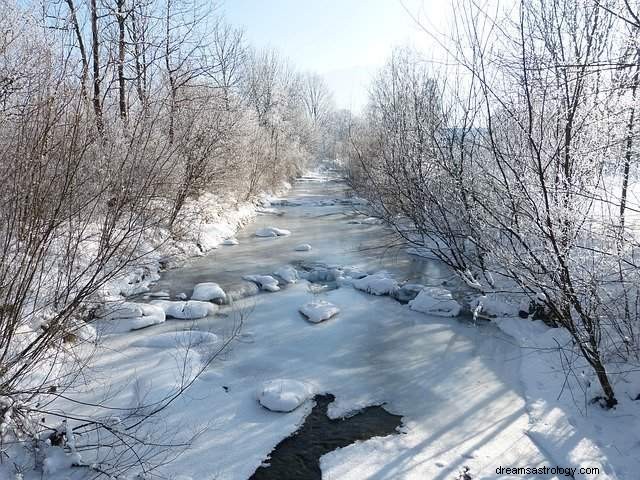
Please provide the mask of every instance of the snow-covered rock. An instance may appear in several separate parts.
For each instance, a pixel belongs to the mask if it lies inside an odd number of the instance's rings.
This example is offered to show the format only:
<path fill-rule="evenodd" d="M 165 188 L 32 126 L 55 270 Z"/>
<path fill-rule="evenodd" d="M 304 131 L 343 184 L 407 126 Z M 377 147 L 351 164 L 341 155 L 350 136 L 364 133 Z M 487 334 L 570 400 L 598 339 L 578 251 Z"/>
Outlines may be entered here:
<path fill-rule="evenodd" d="M 187 294 L 183 292 L 181 292 L 181 293 L 177 295 L 177 298 L 181 300 L 187 300 L 188 298 Z"/>
<path fill-rule="evenodd" d="M 424 285 L 418 284 L 405 284 L 390 293 L 391 297 L 403 303 L 406 303 L 416 298 L 420 291 L 424 289 Z"/>
<path fill-rule="evenodd" d="M 238 286 L 233 288 L 227 292 L 227 295 L 230 300 L 237 300 L 248 297 L 253 296 L 258 294 L 260 290 L 259 286 L 255 283 L 251 281 L 244 281 Z"/>
<path fill-rule="evenodd" d="M 321 267 L 316 267 L 304 274 L 304 278 L 310 282 L 314 283 L 325 282 L 331 282 L 335 281 L 342 276 L 342 272 L 339 268 Z"/>
<path fill-rule="evenodd" d="M 228 246 L 232 246 L 240 244 L 239 243 L 239 241 L 237 239 L 233 238 L 228 238 L 230 239 L 225 239 L 222 243 L 222 245 Z"/>
<path fill-rule="evenodd" d="M 307 244 L 301 244 L 294 247 L 295 252 L 296 251 L 300 251 L 303 252 L 312 250 L 312 249 L 311 245 Z"/>
<path fill-rule="evenodd" d="M 211 282 L 203 282 L 195 285 L 191 298 L 192 300 L 207 301 L 213 301 L 216 303 L 224 303 L 226 300 L 226 295 L 224 291 L 217 283 Z"/>
<path fill-rule="evenodd" d="M 299 308 L 299 310 L 311 323 L 319 323 L 329 319 L 339 313 L 340 309 L 332 303 L 322 300 L 310 302 Z"/>
<path fill-rule="evenodd" d="M 101 319 L 108 320 L 123 318 L 133 318 L 143 316 L 143 309 L 142 304 L 130 302 L 109 302 L 101 306 L 98 310 L 97 317 Z"/>
<path fill-rule="evenodd" d="M 276 379 L 264 382 L 257 392 L 258 400 L 262 406 L 272 411 L 279 412 L 289 412 L 294 410 L 307 400 L 313 394 L 313 390 L 309 384 L 295 380 L 287 379 Z"/>
<path fill-rule="evenodd" d="M 185 319 L 189 320 L 203 318 L 207 316 L 215 314 L 217 310 L 217 306 L 209 302 L 191 300 L 187 301 L 177 301 L 155 300 L 150 303 L 164 310 L 167 317 L 178 319 Z"/>
<path fill-rule="evenodd" d="M 280 290 L 277 279 L 269 275 L 247 275 L 242 278 L 244 279 L 253 282 L 258 285 L 260 289 L 273 292 Z"/>
<path fill-rule="evenodd" d="M 387 295 L 389 294 L 398 288 L 398 283 L 384 272 L 380 272 L 375 274 L 366 276 L 353 282 L 353 286 L 357 289 L 374 295 Z"/>
<path fill-rule="evenodd" d="M 216 343 L 220 340 L 218 336 L 210 332 L 198 330 L 181 330 L 183 331 L 168 332 L 158 333 L 160 334 L 146 336 L 132 343 L 132 346 L 139 347 L 164 349 L 165 348 L 175 348 L 176 346 L 189 347 L 205 344 L 211 344 Z"/>
<path fill-rule="evenodd" d="M 164 310 L 158 306 L 150 304 L 132 304 L 136 306 L 127 311 L 130 313 L 140 313 L 140 315 L 134 317 L 120 318 L 116 318 L 109 316 L 104 318 L 105 322 L 102 324 L 105 333 L 123 333 L 144 328 L 165 322 L 166 318 Z M 156 300 L 160 302 L 164 300 Z"/>
<path fill-rule="evenodd" d="M 291 234 L 289 230 L 272 227 L 264 227 L 256 230 L 255 235 L 259 237 L 270 237 L 287 236 Z"/>
<path fill-rule="evenodd" d="M 413 310 L 437 316 L 453 317 L 458 315 L 461 309 L 460 305 L 452 296 L 450 291 L 440 287 L 425 287 L 418 295 L 415 299 L 409 302 L 409 306 Z"/>
<path fill-rule="evenodd" d="M 283 266 L 274 272 L 274 276 L 275 275 L 280 278 L 286 283 L 291 284 L 296 283 L 299 278 L 298 273 L 296 269 L 290 266 Z"/>

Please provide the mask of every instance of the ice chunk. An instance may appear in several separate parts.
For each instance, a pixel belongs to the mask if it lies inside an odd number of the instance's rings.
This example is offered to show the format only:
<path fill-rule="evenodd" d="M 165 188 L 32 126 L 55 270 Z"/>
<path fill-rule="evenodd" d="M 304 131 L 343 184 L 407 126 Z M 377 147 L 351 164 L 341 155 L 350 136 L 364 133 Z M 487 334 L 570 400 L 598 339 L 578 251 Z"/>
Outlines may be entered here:
<path fill-rule="evenodd" d="M 312 249 L 311 245 L 307 244 L 301 244 L 294 247 L 295 252 L 296 251 L 308 251 L 312 250 Z"/>
<path fill-rule="evenodd" d="M 287 236 L 291 234 L 290 230 L 281 229 L 274 227 L 266 227 L 258 229 L 254 234 L 259 237 L 270 237 Z"/>
<path fill-rule="evenodd" d="M 179 319 L 196 319 L 203 318 L 207 316 L 215 314 L 217 306 L 211 303 L 207 302 L 191 300 L 187 301 L 177 301 L 155 300 L 150 303 L 163 309 L 167 317 Z"/>
<path fill-rule="evenodd" d="M 285 379 L 275 379 L 266 382 L 260 387 L 257 394 L 258 400 L 262 406 L 272 411 L 279 412 L 289 412 L 294 410 L 307 400 L 313 393 L 311 386 L 309 384 L 295 380 Z"/>
<path fill-rule="evenodd" d="M 232 246 L 240 244 L 239 243 L 239 241 L 237 239 L 233 238 L 228 238 L 230 239 L 225 239 L 222 243 L 222 245 L 228 246 Z"/>
<path fill-rule="evenodd" d="M 216 303 L 224 303 L 226 300 L 226 295 L 224 291 L 217 283 L 211 282 L 206 282 L 195 285 L 191 298 L 192 300 L 207 301 L 213 301 Z"/>
<path fill-rule="evenodd" d="M 292 284 L 297 282 L 298 278 L 298 273 L 296 269 L 290 266 L 283 266 L 274 272 L 274 275 L 282 279 L 285 283 Z"/>
<path fill-rule="evenodd" d="M 361 290 L 374 295 L 388 295 L 396 289 L 398 288 L 398 283 L 384 272 L 380 272 L 375 274 L 366 276 L 353 282 L 353 285 L 356 289 Z"/>
<path fill-rule="evenodd" d="M 299 311 L 312 323 L 318 323 L 329 319 L 339 313 L 339 308 L 329 302 L 322 300 L 310 302 L 300 307 Z"/>
<path fill-rule="evenodd" d="M 273 277 L 269 275 L 247 275 L 242 278 L 244 279 L 253 282 L 259 286 L 263 290 L 274 292 L 280 290 L 278 285 L 278 281 Z"/>
<path fill-rule="evenodd" d="M 425 287 L 418 295 L 415 299 L 409 302 L 410 309 L 425 313 L 439 316 L 452 317 L 457 316 L 461 309 L 460 304 L 452 298 L 451 292 L 441 287 Z"/>

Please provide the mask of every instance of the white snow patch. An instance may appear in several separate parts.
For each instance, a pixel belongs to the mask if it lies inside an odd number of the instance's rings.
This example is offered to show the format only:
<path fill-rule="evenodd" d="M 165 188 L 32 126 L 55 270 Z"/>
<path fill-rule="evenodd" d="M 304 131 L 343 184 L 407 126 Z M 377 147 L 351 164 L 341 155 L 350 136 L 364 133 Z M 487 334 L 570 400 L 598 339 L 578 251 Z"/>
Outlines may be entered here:
<path fill-rule="evenodd" d="M 220 300 L 224 302 L 226 299 L 226 295 L 224 291 L 217 283 L 211 282 L 198 283 L 200 284 L 195 285 L 191 298 L 192 300 L 207 301 Z"/>
<path fill-rule="evenodd" d="M 228 238 L 230 239 L 225 239 L 222 243 L 222 245 L 228 246 L 232 246 L 240 244 L 239 243 L 239 241 L 237 239 L 233 238 Z"/>
<path fill-rule="evenodd" d="M 460 303 L 453 299 L 450 291 L 440 287 L 425 287 L 418 295 L 415 299 L 409 302 L 409 306 L 413 310 L 437 316 L 454 317 L 458 315 L 461 309 Z"/>
<path fill-rule="evenodd" d="M 43 462 L 43 470 L 45 474 L 53 474 L 68 469 L 74 465 L 80 464 L 81 460 L 80 454 L 76 452 L 70 453 L 66 453 L 64 449 L 56 446 L 52 446 L 47 448 L 44 461 Z"/>
<path fill-rule="evenodd" d="M 301 244 L 294 247 L 295 252 L 296 251 L 308 251 L 312 250 L 312 249 L 311 245 L 307 244 Z"/>
<path fill-rule="evenodd" d="M 272 411 L 279 412 L 290 412 L 296 409 L 303 403 L 313 394 L 313 390 L 309 384 L 295 380 L 285 379 L 275 379 L 263 383 L 258 392 L 258 400 L 262 406 Z"/>
<path fill-rule="evenodd" d="M 300 307 L 299 311 L 312 323 L 319 323 L 329 319 L 339 313 L 340 309 L 333 304 L 324 300 L 320 300 L 318 301 L 310 302 Z"/>
<path fill-rule="evenodd" d="M 259 237 L 270 237 L 287 236 L 291 234 L 289 230 L 277 228 L 278 227 L 264 227 L 256 230 L 255 235 Z"/>

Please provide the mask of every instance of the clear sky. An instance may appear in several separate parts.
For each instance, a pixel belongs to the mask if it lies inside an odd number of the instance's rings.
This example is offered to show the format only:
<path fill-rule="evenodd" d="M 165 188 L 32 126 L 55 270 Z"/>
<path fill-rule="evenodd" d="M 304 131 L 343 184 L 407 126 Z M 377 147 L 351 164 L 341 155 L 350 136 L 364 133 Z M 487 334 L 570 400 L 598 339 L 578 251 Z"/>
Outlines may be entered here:
<path fill-rule="evenodd" d="M 406 11 L 405 7 L 434 33 L 445 31 L 450 9 L 449 0 L 345 0 L 224 0 L 221 7 L 227 20 L 235 26 L 244 27 L 246 37 L 251 44 L 257 47 L 274 47 L 291 60 L 299 69 L 313 71 L 324 75 L 333 92 L 338 107 L 360 110 L 366 101 L 369 78 L 383 64 L 394 46 L 412 45 L 424 52 L 428 58 L 430 49 L 438 48 L 434 41 L 418 27 Z"/>

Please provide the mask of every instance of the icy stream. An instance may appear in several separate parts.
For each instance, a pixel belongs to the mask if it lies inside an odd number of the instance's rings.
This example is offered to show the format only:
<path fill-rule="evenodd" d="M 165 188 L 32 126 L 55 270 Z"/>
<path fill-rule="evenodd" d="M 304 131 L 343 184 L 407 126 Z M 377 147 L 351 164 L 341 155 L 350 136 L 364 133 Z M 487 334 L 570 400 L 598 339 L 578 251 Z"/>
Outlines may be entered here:
<path fill-rule="evenodd" d="M 269 274 L 285 264 L 316 263 L 358 267 L 370 271 L 387 270 L 398 279 L 430 285 L 439 285 L 443 282 L 457 282 L 451 272 L 438 262 L 406 254 L 405 246 L 400 246 L 391 232 L 359 212 L 362 208 L 349 197 L 350 189 L 343 183 L 336 180 L 327 181 L 313 177 L 306 177 L 297 182 L 282 205 L 274 205 L 272 213 L 262 213 L 237 235 L 238 245 L 228 246 L 222 245 L 205 256 L 192 259 L 180 268 L 167 271 L 153 289 L 159 291 L 168 291 L 174 296 L 182 292 L 189 294 L 195 284 L 213 279 L 227 291 L 242 288 L 244 275 L 256 273 Z M 275 227 L 290 230 L 292 235 L 273 238 L 262 238 L 255 236 L 255 231 L 266 227 Z M 296 247 L 305 244 L 311 245 L 311 251 L 295 251 Z"/>

